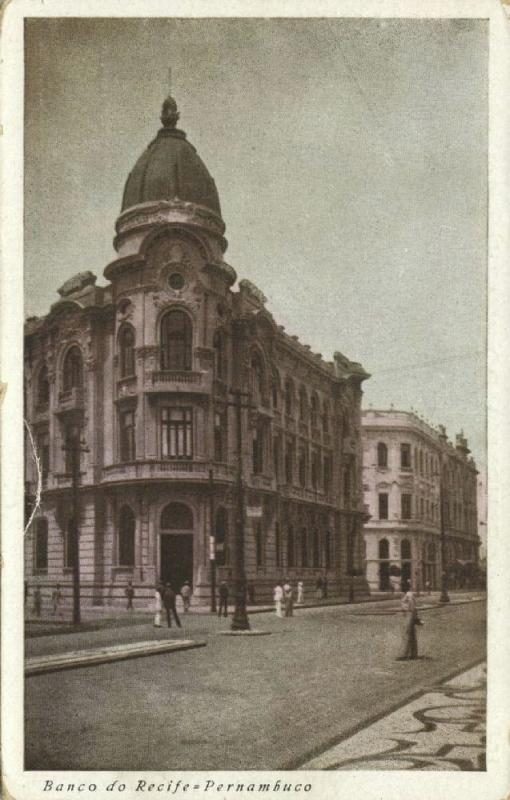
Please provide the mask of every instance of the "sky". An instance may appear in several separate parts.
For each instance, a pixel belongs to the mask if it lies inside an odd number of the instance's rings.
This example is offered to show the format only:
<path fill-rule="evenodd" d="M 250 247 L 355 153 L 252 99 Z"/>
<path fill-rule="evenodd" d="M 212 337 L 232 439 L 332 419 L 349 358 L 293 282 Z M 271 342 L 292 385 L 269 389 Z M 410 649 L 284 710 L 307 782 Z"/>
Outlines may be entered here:
<path fill-rule="evenodd" d="M 336 350 L 361 363 L 372 376 L 364 385 L 364 407 L 414 409 L 433 425 L 444 424 L 451 438 L 463 428 L 480 469 L 485 465 L 486 390 L 485 385 L 487 221 L 487 23 L 479 20 L 266 19 L 36 19 L 27 21 L 25 48 L 25 314 L 43 315 L 57 298 L 56 290 L 71 274 L 90 269 L 104 285 L 103 268 L 116 257 L 112 242 L 125 181 L 136 160 L 158 131 L 160 106 L 169 89 L 168 68 L 172 69 L 172 91 L 181 112 L 180 123 L 216 181 L 229 243 L 225 260 L 262 290 L 277 321 L 329 360 Z"/>

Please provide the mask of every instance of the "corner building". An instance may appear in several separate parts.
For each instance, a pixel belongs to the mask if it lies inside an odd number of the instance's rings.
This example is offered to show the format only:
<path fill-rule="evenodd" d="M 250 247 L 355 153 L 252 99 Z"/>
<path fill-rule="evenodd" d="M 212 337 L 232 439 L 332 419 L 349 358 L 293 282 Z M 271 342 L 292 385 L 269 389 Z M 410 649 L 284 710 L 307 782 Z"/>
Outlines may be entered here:
<path fill-rule="evenodd" d="M 364 528 L 366 575 L 371 591 L 385 591 L 400 590 L 410 580 L 413 590 L 440 589 L 442 571 L 448 574 L 450 588 L 464 588 L 477 578 L 479 543 L 477 515 L 477 471 L 464 434 L 456 434 L 455 446 L 448 440 L 444 427 L 433 428 L 412 412 L 369 409 L 362 413 L 363 445 L 363 484 L 366 511 L 371 515 Z M 441 506 L 443 515 L 445 564 L 441 564 Z"/>
<path fill-rule="evenodd" d="M 98 288 L 90 271 L 72 277 L 59 290 L 60 298 L 45 317 L 26 320 L 26 411 L 40 461 L 43 499 L 26 538 L 26 577 L 30 587 L 39 582 L 44 592 L 60 581 L 70 602 L 73 560 L 79 558 L 83 603 L 102 605 L 123 603 L 126 581 L 133 581 L 136 606 L 151 603 L 156 580 L 170 580 L 177 590 L 186 579 L 193 583 L 194 602 L 206 602 L 210 596 L 211 535 L 215 538 L 217 580 L 231 578 L 231 555 L 236 522 L 237 435 L 231 389 L 242 389 L 252 407 L 242 411 L 242 457 L 247 515 L 245 530 L 245 569 L 258 601 L 269 599 L 277 578 L 302 579 L 309 591 L 319 576 L 327 577 L 330 596 L 367 591 L 362 569 L 361 420 L 361 384 L 369 375 L 338 352 L 330 363 L 285 332 L 266 309 L 263 293 L 245 279 L 233 290 L 237 275 L 223 258 L 227 245 L 216 185 L 185 134 L 175 126 L 179 115 L 172 97 L 163 103 L 162 128 L 136 163 L 126 182 L 114 243 L 118 256 L 103 272 L 110 284 Z M 82 442 L 79 487 L 79 554 L 72 552 L 73 509 L 70 456 L 65 446 L 72 426 L 79 427 Z M 30 440 L 26 440 L 27 496 L 33 500 L 38 480 Z"/>

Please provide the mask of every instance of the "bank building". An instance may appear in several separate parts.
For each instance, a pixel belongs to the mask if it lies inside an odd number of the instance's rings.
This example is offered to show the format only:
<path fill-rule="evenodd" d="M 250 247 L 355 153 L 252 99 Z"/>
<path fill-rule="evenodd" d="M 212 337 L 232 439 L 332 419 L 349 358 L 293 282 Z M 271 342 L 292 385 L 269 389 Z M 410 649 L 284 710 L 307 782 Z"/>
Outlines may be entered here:
<path fill-rule="evenodd" d="M 177 591 L 187 579 L 193 586 L 193 603 L 209 602 L 213 569 L 215 581 L 232 579 L 232 550 L 236 533 L 236 482 L 240 465 L 245 492 L 244 554 L 246 575 L 256 602 L 269 600 L 277 579 L 303 580 L 307 592 L 326 577 L 329 597 L 358 596 L 368 590 L 364 576 L 362 527 L 364 518 L 361 469 L 361 387 L 368 373 L 338 352 L 329 362 L 284 330 L 267 310 L 263 293 L 247 279 L 240 280 L 224 258 L 227 245 L 217 189 L 203 161 L 178 125 L 177 103 L 169 96 L 163 104 L 160 130 L 136 162 L 126 181 L 114 242 L 117 258 L 103 270 L 107 285 L 98 287 L 91 271 L 72 276 L 58 290 L 59 297 L 46 316 L 27 319 L 25 332 L 26 493 L 28 514 L 37 507 L 26 536 L 25 577 L 29 592 L 38 583 L 45 599 L 58 582 L 70 604 L 74 565 L 79 564 L 82 605 L 122 605 L 128 580 L 135 588 L 135 608 L 151 604 L 157 580 L 170 581 Z M 236 425 L 234 390 L 244 391 L 240 428 Z"/>

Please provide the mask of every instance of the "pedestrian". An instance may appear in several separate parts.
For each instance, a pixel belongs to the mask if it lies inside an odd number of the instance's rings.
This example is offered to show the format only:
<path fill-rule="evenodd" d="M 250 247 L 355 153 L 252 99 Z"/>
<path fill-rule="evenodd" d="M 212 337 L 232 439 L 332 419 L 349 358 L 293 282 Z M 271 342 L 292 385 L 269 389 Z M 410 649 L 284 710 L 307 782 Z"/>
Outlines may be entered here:
<path fill-rule="evenodd" d="M 222 580 L 219 586 L 219 603 L 218 616 L 221 617 L 223 609 L 223 616 L 227 618 L 228 612 L 228 605 L 229 591 L 228 586 L 225 580 Z"/>
<path fill-rule="evenodd" d="M 327 577 L 324 577 L 323 582 L 323 595 L 324 599 L 327 599 L 328 597 L 328 584 Z"/>
<path fill-rule="evenodd" d="M 176 595 L 168 581 L 164 587 L 162 594 L 162 600 L 166 613 L 168 627 L 171 628 L 171 615 L 173 614 L 177 627 L 182 628 L 181 623 L 176 608 Z"/>
<path fill-rule="evenodd" d="M 133 610 L 133 600 L 135 592 L 130 579 L 126 588 L 125 589 L 125 595 L 127 599 L 127 610 Z"/>
<path fill-rule="evenodd" d="M 247 585 L 247 590 L 248 600 L 251 605 L 255 604 L 255 587 L 252 581 L 250 580 Z"/>
<path fill-rule="evenodd" d="M 396 660 L 414 660 L 418 658 L 418 650 L 416 630 L 416 626 L 423 624 L 418 616 L 415 597 L 408 583 L 407 590 L 401 600 L 401 608 L 405 615 L 403 630 L 403 634 L 402 651 Z"/>
<path fill-rule="evenodd" d="M 297 596 L 296 605 L 300 605 L 304 603 L 304 585 L 302 580 L 299 580 L 297 584 Z"/>
<path fill-rule="evenodd" d="M 425 585 L 426 587 L 427 594 L 430 595 L 431 593 L 431 584 L 429 580 L 427 580 Z"/>
<path fill-rule="evenodd" d="M 283 587 L 284 600 L 285 608 L 285 617 L 289 617 L 293 616 L 293 590 L 287 579 Z"/>
<path fill-rule="evenodd" d="M 59 612 L 60 604 L 62 598 L 62 594 L 59 583 L 57 583 L 55 588 L 52 593 L 52 614 L 55 615 Z"/>
<path fill-rule="evenodd" d="M 192 591 L 189 581 L 185 581 L 180 593 L 183 601 L 183 606 L 185 614 L 189 611 Z"/>
<path fill-rule="evenodd" d="M 155 586 L 154 601 L 154 627 L 161 627 L 162 594 L 162 587 L 159 583 Z"/>
<path fill-rule="evenodd" d="M 284 595 L 283 589 L 280 583 L 277 583 L 274 589 L 273 596 L 275 604 L 276 617 L 283 618 L 282 603 Z"/>
<path fill-rule="evenodd" d="M 316 599 L 321 600 L 323 599 L 323 582 L 321 577 L 319 576 L 316 582 Z"/>
<path fill-rule="evenodd" d="M 34 613 L 36 617 L 41 617 L 42 601 L 42 597 L 40 588 L 37 584 L 34 591 L 33 607 Z"/>

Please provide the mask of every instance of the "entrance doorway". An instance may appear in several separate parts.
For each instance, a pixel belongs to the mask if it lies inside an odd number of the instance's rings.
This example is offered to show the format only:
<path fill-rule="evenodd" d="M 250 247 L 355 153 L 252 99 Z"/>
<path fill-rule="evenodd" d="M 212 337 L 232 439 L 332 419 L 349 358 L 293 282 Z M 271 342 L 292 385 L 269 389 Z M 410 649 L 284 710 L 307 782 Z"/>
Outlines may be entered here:
<path fill-rule="evenodd" d="M 160 525 L 160 578 L 163 583 L 170 582 L 175 592 L 179 592 L 185 581 L 193 582 L 193 514 L 189 507 L 181 503 L 171 503 L 164 508 L 161 514 Z"/>
<path fill-rule="evenodd" d="M 170 582 L 174 591 L 179 592 L 182 586 L 186 580 L 192 583 L 193 577 L 193 534 L 161 534 L 161 543 L 160 577 L 163 583 Z"/>

